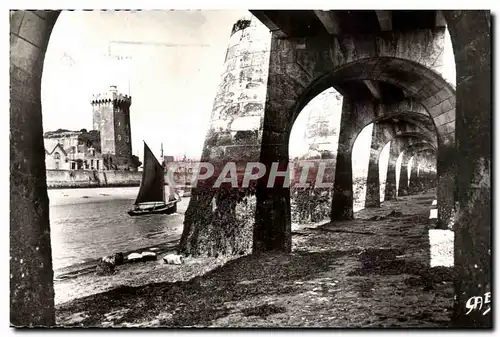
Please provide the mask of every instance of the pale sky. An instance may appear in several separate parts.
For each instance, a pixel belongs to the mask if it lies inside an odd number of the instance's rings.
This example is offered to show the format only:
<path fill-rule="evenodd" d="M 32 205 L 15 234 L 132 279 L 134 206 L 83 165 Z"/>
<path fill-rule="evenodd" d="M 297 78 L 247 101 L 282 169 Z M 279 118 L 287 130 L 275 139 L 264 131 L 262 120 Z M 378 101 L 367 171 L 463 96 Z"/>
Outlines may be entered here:
<path fill-rule="evenodd" d="M 211 11 L 145 11 L 136 13 L 120 12 L 63 12 L 55 25 L 47 51 L 42 82 L 42 103 L 44 132 L 61 128 L 73 130 L 92 129 L 92 109 L 90 103 L 91 95 L 107 89 L 112 84 L 117 85 L 119 90 L 128 94 L 129 84 L 132 98 L 131 121 L 133 154 L 142 156 L 143 148 L 142 141 L 145 140 L 158 157 L 162 141 L 165 155 L 177 155 L 200 156 L 215 95 L 219 85 L 232 26 L 239 19 L 248 15 L 248 11 Z M 124 61 L 111 64 L 106 56 L 109 52 L 132 57 L 129 67 Z M 129 41 L 147 43 L 142 45 L 120 44 L 110 44 L 110 41 Z M 169 44 L 159 46 L 154 44 Z"/>

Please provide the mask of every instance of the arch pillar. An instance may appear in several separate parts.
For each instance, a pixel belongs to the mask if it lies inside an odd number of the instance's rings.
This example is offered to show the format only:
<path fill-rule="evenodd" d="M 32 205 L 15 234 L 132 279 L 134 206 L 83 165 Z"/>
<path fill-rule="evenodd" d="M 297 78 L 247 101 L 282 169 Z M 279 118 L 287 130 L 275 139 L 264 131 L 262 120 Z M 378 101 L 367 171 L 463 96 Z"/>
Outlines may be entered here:
<path fill-rule="evenodd" d="M 412 154 L 413 160 L 410 174 L 409 185 L 409 195 L 413 195 L 418 193 L 419 191 L 419 187 L 418 166 L 418 156 L 413 150 Z"/>
<path fill-rule="evenodd" d="M 423 155 L 423 161 L 421 167 L 421 176 L 424 189 L 429 189 L 435 186 L 435 180 L 436 176 L 434 167 L 433 163 L 435 159 L 434 155 L 430 153 L 426 150 L 424 150 Z"/>
<path fill-rule="evenodd" d="M 401 164 L 401 168 L 399 180 L 399 186 L 398 195 L 401 196 L 405 196 L 409 195 L 408 176 L 408 164 L 411 157 L 407 148 L 403 153 Z"/>
<path fill-rule="evenodd" d="M 437 187 L 437 201 L 438 215 L 437 228 L 442 229 L 448 229 L 452 217 L 455 211 L 454 206 L 455 202 L 457 185 L 456 184 L 456 170 L 455 165 L 457 158 L 456 150 L 448 144 L 441 143 L 439 146 L 439 151 L 437 159 L 437 178 L 438 182 Z"/>
<path fill-rule="evenodd" d="M 13 326 L 55 326 L 53 276 L 49 216 L 49 204 L 46 181 L 45 153 L 43 137 L 41 95 L 41 81 L 44 58 L 51 33 L 59 12 L 45 11 L 10 11 L 10 18 L 10 274 L 10 321 Z"/>
<path fill-rule="evenodd" d="M 382 125 L 379 123 L 374 123 L 373 125 L 371 145 L 370 155 L 368 167 L 367 182 L 365 205 L 366 208 L 376 208 L 380 207 L 380 182 L 379 163 L 379 159 L 380 153 L 385 143 L 380 139 L 382 133 L 381 131 Z"/>
<path fill-rule="evenodd" d="M 482 310 L 474 310 L 469 313 L 466 304 L 471 297 L 481 296 L 484 302 L 492 287 L 491 228 L 491 111 L 491 11 L 473 10 L 443 11 L 451 37 L 455 56 L 457 79 L 456 131 L 457 147 L 457 197 L 459 206 L 454 226 L 455 238 L 454 260 L 457 273 L 455 281 L 455 302 L 453 320 L 456 326 L 465 327 L 492 327 L 493 311 L 485 312 L 491 305 L 491 295 L 488 304 L 483 305 Z"/>
<path fill-rule="evenodd" d="M 289 181 L 282 177 L 277 177 L 272 184 L 268 185 L 270 171 L 274 163 L 278 163 L 277 170 L 282 172 L 287 170 L 289 159 L 288 147 L 289 143 L 289 138 L 293 123 L 293 112 L 300 95 L 306 86 L 295 80 L 303 73 L 295 67 L 288 73 L 282 70 L 292 63 L 294 56 L 294 48 L 286 49 L 287 41 L 281 41 L 274 33 L 272 36 L 264 120 L 260 161 L 266 168 L 266 174 L 257 182 L 257 203 L 255 223 L 253 231 L 253 253 L 269 251 L 291 252 L 292 239 L 291 234 L 291 211 Z"/>
<path fill-rule="evenodd" d="M 354 105 L 348 97 L 344 97 L 342 111 L 337 154 L 335 176 L 333 195 L 332 200 L 331 221 L 348 220 L 353 219 L 353 184 L 352 161 L 352 145 L 360 129 L 356 123 L 356 114 Z"/>

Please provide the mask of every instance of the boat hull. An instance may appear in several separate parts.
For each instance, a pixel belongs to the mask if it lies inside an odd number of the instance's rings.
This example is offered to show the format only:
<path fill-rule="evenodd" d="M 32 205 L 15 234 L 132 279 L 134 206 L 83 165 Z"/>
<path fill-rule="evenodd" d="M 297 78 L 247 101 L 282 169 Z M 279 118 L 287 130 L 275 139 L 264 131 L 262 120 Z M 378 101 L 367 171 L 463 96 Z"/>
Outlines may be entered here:
<path fill-rule="evenodd" d="M 173 202 L 169 202 L 159 206 L 155 205 L 146 207 L 141 207 L 137 209 L 133 209 L 128 211 L 128 214 L 131 216 L 149 215 L 154 214 L 171 214 L 176 212 L 177 210 L 177 201 Z"/>

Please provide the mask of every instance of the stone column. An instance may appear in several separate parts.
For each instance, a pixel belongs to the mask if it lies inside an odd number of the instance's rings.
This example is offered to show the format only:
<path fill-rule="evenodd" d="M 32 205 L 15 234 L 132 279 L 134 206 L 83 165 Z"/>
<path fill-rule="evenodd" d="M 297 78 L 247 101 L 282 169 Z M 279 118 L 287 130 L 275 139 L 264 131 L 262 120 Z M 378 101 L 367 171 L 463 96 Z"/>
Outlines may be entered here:
<path fill-rule="evenodd" d="M 408 163 L 411 157 L 411 156 L 408 149 L 406 149 L 403 153 L 401 164 L 401 168 L 399 180 L 399 188 L 398 195 L 401 196 L 407 196 L 408 194 L 409 189 L 408 182 Z"/>
<path fill-rule="evenodd" d="M 351 153 L 352 149 L 352 145 L 357 135 L 358 128 L 356 122 L 354 107 L 349 98 L 344 97 L 343 104 L 339 136 L 334 187 L 332 201 L 331 220 L 333 221 L 353 219 L 353 186 Z"/>
<path fill-rule="evenodd" d="M 263 129 L 263 134 L 260 161 L 266 169 L 266 174 L 257 182 L 257 204 L 255 224 L 253 232 L 253 253 L 272 251 L 291 252 L 291 214 L 289 181 L 284 177 L 277 176 L 272 182 L 269 181 L 270 171 L 273 167 L 276 172 L 286 172 L 289 161 L 288 151 L 289 137 L 293 119 L 291 115 L 290 103 L 294 103 L 293 98 L 297 98 L 303 89 L 292 80 L 294 74 L 284 74 L 281 69 L 293 54 L 293 50 L 285 49 L 282 41 L 273 35 L 272 39 L 269 72 Z M 286 98 L 292 98 L 287 101 Z"/>
<path fill-rule="evenodd" d="M 10 200 L 10 323 L 16 326 L 51 326 L 55 324 L 53 276 L 49 216 L 49 202 L 47 192 L 45 158 L 42 122 L 41 91 L 41 83 L 43 63 L 51 32 L 59 13 L 50 11 L 10 11 Z"/>
<path fill-rule="evenodd" d="M 442 229 L 448 228 L 451 218 L 455 211 L 454 207 L 456 196 L 456 191 L 457 187 L 456 182 L 456 172 L 455 163 L 457 159 L 456 150 L 449 145 L 441 143 L 439 146 L 439 151 L 437 159 L 437 201 L 438 215 L 437 228 Z"/>
<path fill-rule="evenodd" d="M 291 214 L 289 178 L 276 176 L 275 180 L 270 183 L 270 171 L 274 169 L 277 172 L 285 172 L 290 178 L 291 170 L 287 171 L 289 162 L 288 155 L 288 137 L 286 132 L 278 132 L 269 130 L 269 124 L 270 117 L 265 119 L 263 141 L 261 157 L 260 161 L 266 168 L 266 173 L 264 177 L 259 180 L 257 187 L 257 209 L 256 224 L 254 228 L 254 252 L 273 251 L 291 252 Z"/>
<path fill-rule="evenodd" d="M 491 159 L 492 155 L 491 146 L 492 113 L 491 90 L 491 20 L 490 11 L 443 11 L 447 22 L 453 43 L 457 74 L 456 134 L 457 144 L 457 195 L 459 206 L 454 226 L 455 236 L 454 258 L 457 275 L 455 281 L 455 307 L 453 319 L 456 326 L 492 328 L 493 313 L 487 309 L 492 307 L 491 290 L 492 286 L 491 229 Z M 467 307 L 467 302 L 474 297 L 481 297 L 483 302 L 483 308 L 470 311 Z"/>
<path fill-rule="evenodd" d="M 381 132 L 380 131 L 381 125 L 378 123 L 374 123 L 373 126 L 371 146 L 370 156 L 368 169 L 365 205 L 366 208 L 375 208 L 380 207 L 380 187 L 379 164 L 379 158 L 382 147 L 383 149 L 383 144 L 381 144 L 380 136 Z"/>
<path fill-rule="evenodd" d="M 412 195 L 417 194 L 419 191 L 419 187 L 418 189 L 419 184 L 418 173 L 418 157 L 416 153 L 414 153 L 413 156 L 413 160 L 410 174 L 409 187 L 409 194 Z"/>
<path fill-rule="evenodd" d="M 435 187 L 435 181 L 434 177 L 435 175 L 433 167 L 434 167 L 433 163 L 435 158 L 432 154 L 427 151 L 425 153 L 423 164 L 421 167 L 421 172 L 424 174 L 422 175 L 423 187 L 426 189 L 430 189 L 434 187 Z"/>
<path fill-rule="evenodd" d="M 385 192 L 385 200 L 396 200 L 396 165 L 397 159 L 399 155 L 399 142 L 393 139 L 390 145 L 388 165 L 387 172 L 387 176 Z"/>

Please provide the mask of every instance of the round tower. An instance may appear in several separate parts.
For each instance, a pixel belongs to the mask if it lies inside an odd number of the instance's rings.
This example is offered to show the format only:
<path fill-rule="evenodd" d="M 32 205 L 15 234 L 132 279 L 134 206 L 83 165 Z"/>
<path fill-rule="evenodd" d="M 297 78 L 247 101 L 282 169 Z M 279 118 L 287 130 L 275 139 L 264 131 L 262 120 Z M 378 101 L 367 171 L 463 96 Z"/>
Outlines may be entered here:
<path fill-rule="evenodd" d="M 260 157 L 269 65 L 271 34 L 269 30 L 253 16 L 238 20 L 233 26 L 223 68 L 220 85 L 214 100 L 209 129 L 206 137 L 201 161 L 213 163 L 215 171 L 211 179 L 199 180 L 193 193 L 197 198 L 191 198 L 186 214 L 197 214 L 201 209 L 211 212 L 221 220 L 211 222 L 212 217 L 185 216 L 185 228 L 196 228 L 197 230 L 184 232 L 179 249 L 183 251 L 189 247 L 197 247 L 197 253 L 201 255 L 214 254 L 214 252 L 223 252 L 227 255 L 240 255 L 252 252 L 252 237 L 256 208 L 256 198 L 252 181 L 249 187 L 242 184 L 245 169 L 248 162 L 258 162 Z M 216 180 L 228 161 L 236 164 L 239 190 L 226 183 L 215 188 Z M 223 242 L 216 240 L 206 240 L 207 237 L 217 237 L 226 238 Z"/>
<path fill-rule="evenodd" d="M 210 122 L 209 132 L 206 139 L 203 155 L 204 159 L 226 161 L 235 159 L 250 160 L 258 159 L 260 150 L 269 65 L 271 35 L 267 27 L 250 15 L 237 21 L 233 26 L 225 58 L 221 80 L 214 102 Z"/>
<path fill-rule="evenodd" d="M 117 87 L 112 85 L 107 92 L 97 94 L 92 96 L 91 102 L 93 109 L 93 129 L 100 131 L 100 138 L 101 152 L 103 156 L 105 169 L 132 170 L 136 169 L 133 164 L 132 155 L 130 115 L 131 97 L 127 95 L 120 93 Z"/>

